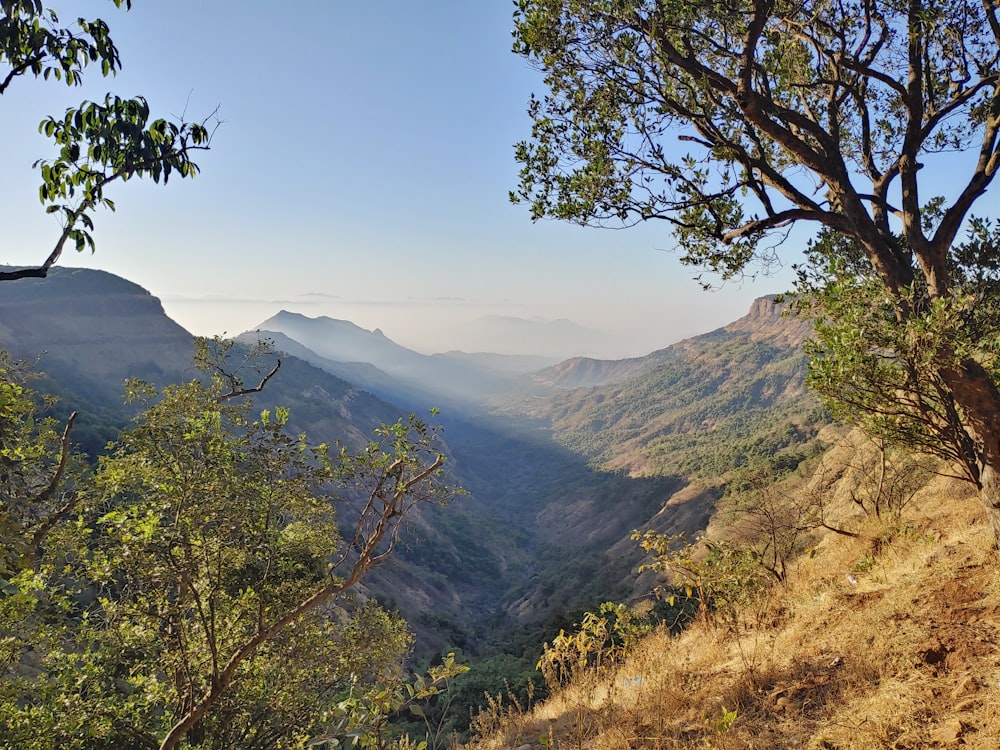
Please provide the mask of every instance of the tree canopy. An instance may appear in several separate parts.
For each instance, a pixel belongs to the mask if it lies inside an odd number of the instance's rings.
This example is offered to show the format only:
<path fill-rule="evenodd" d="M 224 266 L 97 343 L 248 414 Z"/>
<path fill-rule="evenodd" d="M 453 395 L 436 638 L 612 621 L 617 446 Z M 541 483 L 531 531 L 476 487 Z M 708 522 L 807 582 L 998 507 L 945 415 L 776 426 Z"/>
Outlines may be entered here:
<path fill-rule="evenodd" d="M 585 223 L 661 219 L 670 222 L 686 261 L 736 275 L 771 248 L 766 239 L 782 239 L 791 223 L 807 219 L 859 240 L 877 272 L 898 288 L 912 282 L 911 257 L 934 277 L 934 291 L 948 290 L 947 253 L 976 199 L 980 197 L 1000 166 L 997 138 L 1000 116 L 997 85 L 999 20 L 991 2 L 702 2 L 698 0 L 521 0 L 516 16 L 515 49 L 544 71 L 548 94 L 531 102 L 532 138 L 517 145 L 522 179 L 513 199 L 530 203 L 534 218 L 548 216 Z M 979 152 L 964 174 L 954 200 L 929 211 L 930 189 L 920 198 L 922 160 L 929 155 L 972 148 Z M 907 246 L 896 240 L 900 228 Z"/>
<path fill-rule="evenodd" d="M 114 209 L 114 202 L 104 193 L 109 184 L 142 176 L 164 184 L 172 173 L 191 178 L 199 171 L 191 154 L 209 147 L 212 133 L 205 122 L 174 122 L 161 118 L 152 119 L 148 102 L 142 97 L 124 99 L 109 93 L 101 102 L 85 101 L 61 115 L 46 117 L 39 126 L 40 132 L 52 139 L 58 151 L 56 157 L 35 162 L 42 178 L 38 194 L 48 213 L 57 214 L 62 228 L 48 257 L 36 267 L 0 272 L 0 280 L 45 276 L 49 268 L 57 262 L 68 240 L 77 251 L 94 250 L 93 211 L 98 208 Z M 121 68 L 121 59 L 104 20 L 79 18 L 71 25 L 62 24 L 59 13 L 38 0 L 2 0 L 0 23 L 0 96 L 20 78 L 27 77 L 79 86 L 87 69 L 94 65 L 104 77 L 113 76 Z M 131 0 L 113 0 L 115 7 L 131 9 Z"/>
<path fill-rule="evenodd" d="M 589 224 L 667 221 L 685 262 L 730 278 L 775 262 L 792 225 L 806 222 L 828 233 L 800 267 L 804 286 L 839 333 L 853 331 L 852 346 L 871 355 L 864 365 L 872 373 L 897 436 L 948 438 L 948 456 L 979 487 L 995 532 L 1000 540 L 1000 396 L 991 352 L 1000 330 L 975 311 L 976 300 L 995 299 L 997 247 L 992 241 L 959 242 L 966 227 L 993 240 L 987 223 L 971 214 L 1000 169 L 1000 19 L 994 3 L 977 0 L 804 0 L 518 0 L 513 48 L 544 73 L 547 94 L 530 102 L 531 137 L 515 147 L 521 180 L 511 199 L 529 204 L 534 219 L 549 217 Z M 842 386 L 864 368 L 841 358 L 851 347 L 834 345 L 822 350 L 826 395 L 835 399 L 851 395 Z M 884 334 L 867 342 L 861 322 L 878 318 Z M 875 364 L 899 365 L 893 380 Z M 936 176 L 946 158 L 949 185 Z M 908 385 L 905 398 L 892 383 Z"/>
<path fill-rule="evenodd" d="M 0 397 L 0 462 L 4 466 L 0 532 L 0 746 L 24 748 L 300 747 L 307 739 L 342 729 L 343 718 L 332 709 L 347 693 L 385 683 L 395 685 L 411 638 L 399 617 L 354 594 L 370 569 L 391 556 L 404 523 L 418 503 L 447 500 L 454 491 L 444 480 L 435 429 L 413 416 L 376 428 L 370 442 L 359 450 L 313 444 L 286 429 L 288 410 L 252 412 L 248 400 L 278 369 L 257 359 L 233 365 L 231 342 L 201 342 L 196 359 L 204 377 L 158 391 L 146 383 L 131 381 L 126 392 L 143 409 L 93 472 L 73 458 L 53 421 L 35 420 L 36 404 L 21 368 L 6 362 Z"/>

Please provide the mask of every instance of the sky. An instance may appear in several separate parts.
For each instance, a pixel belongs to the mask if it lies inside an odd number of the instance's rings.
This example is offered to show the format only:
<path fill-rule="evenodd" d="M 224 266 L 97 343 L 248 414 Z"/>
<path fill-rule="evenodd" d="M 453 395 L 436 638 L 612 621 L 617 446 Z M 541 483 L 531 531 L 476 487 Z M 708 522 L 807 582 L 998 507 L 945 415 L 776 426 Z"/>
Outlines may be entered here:
<path fill-rule="evenodd" d="M 5 240 L 2 263 L 36 265 L 45 259 L 60 229 L 39 203 L 33 162 L 54 152 L 36 130 L 40 119 L 111 91 L 123 96 L 144 95 L 156 115 L 200 119 L 218 109 L 219 124 L 210 151 L 196 157 L 203 172 L 193 180 L 172 180 L 166 187 L 134 180 L 108 191 L 119 210 L 96 214 L 95 255 L 67 251 L 59 265 L 102 269 L 136 282 L 161 299 L 168 314 L 195 335 L 238 334 L 282 309 L 349 320 L 425 353 L 452 349 L 461 332 L 483 315 L 570 320 L 616 337 L 586 355 L 612 357 L 641 355 L 686 337 L 715 329 L 745 314 L 754 298 L 790 287 L 789 267 L 770 277 L 703 291 L 694 269 L 681 266 L 664 223 L 623 230 L 585 228 L 549 221 L 531 223 L 527 207 L 510 205 L 506 194 L 517 184 L 512 145 L 530 133 L 526 105 L 532 92 L 543 94 L 540 75 L 510 51 L 513 4 L 503 0 L 351 1 L 343 0 L 137 0 L 128 14 L 98 0 L 47 3 L 69 20 L 77 15 L 105 18 L 121 54 L 122 72 L 109 80 L 88 69 L 83 88 L 21 78 L 0 100 L 5 123 L 0 144 L 0 216 Z"/>

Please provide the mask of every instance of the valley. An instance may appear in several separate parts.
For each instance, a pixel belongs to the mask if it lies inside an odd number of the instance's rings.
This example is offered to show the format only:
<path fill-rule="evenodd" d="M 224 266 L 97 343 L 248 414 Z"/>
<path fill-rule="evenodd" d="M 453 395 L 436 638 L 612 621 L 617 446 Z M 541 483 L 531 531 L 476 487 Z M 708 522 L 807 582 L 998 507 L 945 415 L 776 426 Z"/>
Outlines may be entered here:
<path fill-rule="evenodd" d="M 471 354 L 421 355 L 345 321 L 279 313 L 237 339 L 249 345 L 270 341 L 281 370 L 254 399 L 254 409 L 289 408 L 291 430 L 306 433 L 311 441 L 363 445 L 375 425 L 438 407 L 451 479 L 468 491 L 445 507 L 424 507 L 413 515 L 396 555 L 369 575 L 362 591 L 402 614 L 416 637 L 412 660 L 423 664 L 457 648 L 469 661 L 489 663 L 498 671 L 489 691 L 531 673 L 542 642 L 604 601 L 634 601 L 648 595 L 648 581 L 635 576 L 643 552 L 628 537 L 637 528 L 695 538 L 709 523 L 724 488 L 720 476 L 756 460 L 783 458 L 792 466 L 816 449 L 818 431 L 829 418 L 804 388 L 803 322 L 783 316 L 771 300 L 761 299 L 739 322 L 638 358 L 616 361 L 579 358 L 555 363 L 538 356 Z M 0 287 L 0 345 L 14 356 L 37 360 L 43 390 L 60 396 L 52 414 L 80 411 L 75 434 L 83 449 L 95 456 L 131 416 L 120 400 L 123 380 L 139 377 L 161 385 L 191 377 L 192 337 L 165 316 L 156 298 L 134 284 L 101 272 L 55 269 L 48 280 L 21 281 Z"/>

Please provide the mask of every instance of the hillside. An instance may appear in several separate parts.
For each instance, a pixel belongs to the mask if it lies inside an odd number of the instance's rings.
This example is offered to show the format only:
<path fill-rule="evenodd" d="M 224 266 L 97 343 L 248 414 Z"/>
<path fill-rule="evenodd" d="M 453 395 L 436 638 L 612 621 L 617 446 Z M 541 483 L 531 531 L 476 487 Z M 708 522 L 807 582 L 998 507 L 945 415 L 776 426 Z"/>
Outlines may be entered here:
<path fill-rule="evenodd" d="M 638 558 L 609 552 L 633 528 L 659 512 L 680 483 L 675 477 L 634 479 L 588 467 L 586 459 L 551 440 L 551 434 L 522 419 L 465 416 L 447 408 L 442 416 L 454 480 L 471 491 L 447 508 L 429 508 L 414 518 L 397 558 L 376 572 L 369 581 L 369 591 L 404 614 L 419 637 L 420 653 L 458 647 L 473 655 L 497 647 L 497 634 L 528 628 L 532 648 L 543 639 L 549 621 L 559 621 L 605 597 L 630 592 L 629 571 Z M 0 285 L 0 345 L 16 357 L 36 358 L 46 376 L 36 384 L 61 399 L 52 412 L 58 419 L 78 409 L 74 437 L 89 453 L 99 453 L 131 416 L 121 402 L 122 384 L 127 377 L 141 377 L 162 385 L 193 376 L 191 336 L 166 316 L 157 298 L 131 282 L 97 271 L 55 269 L 47 280 L 27 280 Z M 291 430 L 305 432 L 316 442 L 363 444 L 377 425 L 434 402 L 418 402 L 417 388 L 409 390 L 415 406 L 395 406 L 337 375 L 372 382 L 380 372 L 370 363 L 335 364 L 285 337 L 277 343 L 286 351 L 280 372 L 255 399 L 257 408 L 289 407 Z M 535 360 L 452 353 L 444 366 L 454 369 L 456 361 L 470 379 L 477 368 L 486 367 L 507 377 Z M 709 504 L 698 501 L 676 516 L 691 531 L 706 523 Z M 441 368 L 440 357 L 421 359 Z M 362 338 L 384 338 L 358 329 Z"/>
<path fill-rule="evenodd" d="M 898 518 L 865 517 L 853 500 L 868 481 L 854 469 L 861 437 L 853 435 L 800 480 L 823 494 L 830 520 L 857 536 L 816 532 L 793 561 L 784 583 L 771 583 L 757 595 L 743 596 L 737 606 L 719 611 L 713 621 L 696 621 L 678 635 L 662 626 L 637 643 L 623 660 L 607 657 L 604 666 L 589 666 L 561 682 L 551 697 L 529 708 L 497 701 L 473 723 L 483 734 L 466 746 L 470 750 L 557 748 L 616 750 L 624 748 L 816 748 L 852 750 L 949 747 L 990 748 L 1000 747 L 1000 586 L 997 582 L 997 555 L 977 497 L 968 486 L 941 476 L 926 482 Z M 710 533 L 717 538 L 733 533 L 717 518 Z"/>
<path fill-rule="evenodd" d="M 716 477 L 756 456 L 769 456 L 809 440 L 818 426 L 828 421 L 817 400 L 804 386 L 806 360 L 801 345 L 809 331 L 809 321 L 785 316 L 782 308 L 766 297 L 756 301 L 746 316 L 726 327 L 685 341 L 641 358 L 616 362 L 576 359 L 535 374 L 535 391 L 503 406 L 501 412 L 533 418 L 552 432 L 559 443 L 589 458 L 596 467 L 641 476 L 670 474 Z M 596 383 L 594 387 L 579 387 L 575 384 Z"/>
<path fill-rule="evenodd" d="M 36 369 L 45 375 L 31 385 L 60 399 L 49 412 L 61 420 L 72 410 L 79 411 L 72 438 L 92 456 L 101 452 L 133 415 L 122 403 L 123 381 L 134 376 L 164 385 L 195 377 L 192 336 L 166 316 L 158 299 L 137 285 L 107 273 L 90 270 L 54 268 L 46 280 L 27 279 L 0 284 L 0 347 L 14 357 L 37 361 Z M 488 505 L 458 501 L 449 509 L 429 508 L 414 516 L 407 543 L 396 560 L 378 570 L 368 579 L 368 593 L 393 603 L 405 614 L 419 638 L 422 653 L 468 641 L 484 611 L 492 611 L 510 583 L 500 558 L 512 556 L 505 539 L 492 540 L 487 532 L 500 523 Z M 410 410 L 385 401 L 297 357 L 283 356 L 280 371 L 254 399 L 254 409 L 273 409 L 279 405 L 290 409 L 289 429 L 308 434 L 313 442 L 343 443 L 355 449 L 367 443 L 378 424 L 394 422 Z"/>
<path fill-rule="evenodd" d="M 437 522 L 450 540 L 433 552 L 461 577 L 469 572 L 462 553 L 479 528 L 488 537 L 503 533 L 509 543 L 496 557 L 475 561 L 473 578 L 497 585 L 488 596 L 467 595 L 462 606 L 475 612 L 474 631 L 504 632 L 527 628 L 543 639 L 546 629 L 606 597 L 634 595 L 633 571 L 640 558 L 636 546 L 628 542 L 629 533 L 640 525 L 693 536 L 706 527 L 721 493 L 719 476 L 751 459 L 782 454 L 791 466 L 812 449 L 822 413 L 803 387 L 804 363 L 800 348 L 809 324 L 783 316 L 771 300 L 760 300 L 743 319 L 726 328 L 639 358 L 617 362 L 574 359 L 521 381 L 530 393 L 506 402 L 491 416 L 446 408 L 440 418 L 455 459 L 454 474 L 471 493 L 462 503 L 471 515 L 442 514 Z M 340 321 L 307 318 L 285 312 L 262 324 L 257 336 L 269 336 L 268 326 L 287 330 L 275 336 L 278 346 L 347 377 L 349 367 L 372 378 L 374 389 L 387 386 L 362 364 L 345 364 L 326 357 L 350 357 L 373 351 L 383 377 L 400 380 L 399 359 L 412 366 L 407 394 L 411 399 L 418 389 L 451 384 L 440 368 L 431 383 L 418 375 L 433 360 L 402 349 L 380 335 Z M 569 389 L 545 380 L 555 370 L 578 382 L 601 380 L 601 387 Z M 483 647 L 483 639 L 465 634 L 456 644 L 475 654 Z M 429 547 L 411 559 L 425 560 Z M 434 617 L 430 605 L 419 616 Z M 684 440 L 683 452 L 670 446 Z"/>
<path fill-rule="evenodd" d="M 340 320 L 334 326 L 420 366 L 408 371 L 409 382 L 368 362 L 337 362 L 286 334 L 271 334 L 283 354 L 281 371 L 255 399 L 255 408 L 290 407 L 292 430 L 306 432 L 314 442 L 362 444 L 377 424 L 434 404 L 421 394 L 458 391 L 441 373 L 463 378 L 482 393 L 499 384 L 527 391 L 489 414 L 451 402 L 435 420 L 442 423 L 452 478 L 470 492 L 445 508 L 427 508 L 413 517 L 396 557 L 371 575 L 365 592 L 402 613 L 417 636 L 416 659 L 456 648 L 483 667 L 483 676 L 465 685 L 467 705 L 532 671 L 541 643 L 604 600 L 633 600 L 647 592 L 649 581 L 634 574 L 643 554 L 629 536 L 638 527 L 696 538 L 729 500 L 732 473 L 764 460 L 791 471 L 823 449 L 819 433 L 824 415 L 801 386 L 803 322 L 783 317 L 771 301 L 762 300 L 744 318 L 727 327 L 640 358 L 619 361 L 571 360 L 526 379 L 514 375 L 535 360 L 456 352 L 429 357 L 401 350 L 382 336 Z M 45 348 L 40 367 L 50 376 L 41 383 L 64 398 L 54 415 L 81 408 L 74 433 L 92 453 L 99 452 L 128 418 L 119 398 L 123 378 L 137 375 L 165 384 L 190 375 L 191 337 L 165 316 L 156 298 L 135 285 L 99 272 L 59 269 L 45 282 L 20 282 L 0 287 L 4 339 L 0 340 L 15 356 L 36 357 Z M 327 331 L 326 323 L 284 313 L 280 317 Z M 372 394 L 381 390 L 406 396 L 401 406 Z M 601 383 L 593 387 L 566 387 L 570 383 Z"/>

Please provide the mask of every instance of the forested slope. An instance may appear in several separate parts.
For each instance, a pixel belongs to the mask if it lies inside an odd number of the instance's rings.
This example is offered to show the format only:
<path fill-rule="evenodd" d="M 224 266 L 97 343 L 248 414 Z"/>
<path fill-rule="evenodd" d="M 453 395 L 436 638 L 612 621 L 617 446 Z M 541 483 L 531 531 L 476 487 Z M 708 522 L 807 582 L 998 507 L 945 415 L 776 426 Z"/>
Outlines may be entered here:
<path fill-rule="evenodd" d="M 604 469 L 625 471 L 634 476 L 674 474 L 683 476 L 718 477 L 756 457 L 770 456 L 806 443 L 828 419 L 815 396 L 804 385 L 806 359 L 801 347 L 809 332 L 809 322 L 784 315 L 784 309 L 766 297 L 756 301 L 746 317 L 718 330 L 681 342 L 638 361 L 627 360 L 627 371 L 639 373 L 620 380 L 620 370 L 605 368 L 613 382 L 593 387 L 565 387 L 560 382 L 573 382 L 572 369 L 583 368 L 588 375 L 595 370 L 593 361 L 582 360 L 561 369 L 562 381 L 550 380 L 547 388 L 504 406 L 503 412 L 531 417 L 552 431 L 556 440 Z"/>

